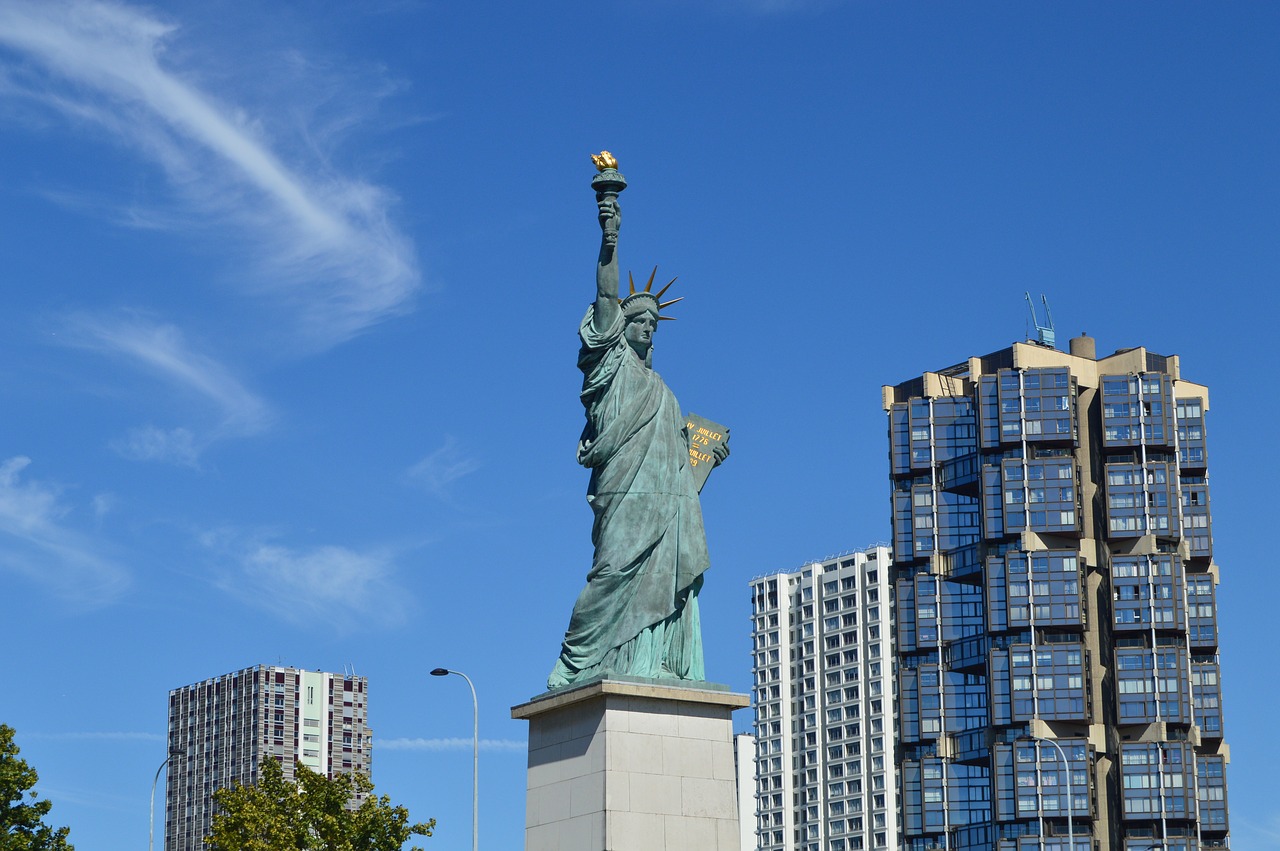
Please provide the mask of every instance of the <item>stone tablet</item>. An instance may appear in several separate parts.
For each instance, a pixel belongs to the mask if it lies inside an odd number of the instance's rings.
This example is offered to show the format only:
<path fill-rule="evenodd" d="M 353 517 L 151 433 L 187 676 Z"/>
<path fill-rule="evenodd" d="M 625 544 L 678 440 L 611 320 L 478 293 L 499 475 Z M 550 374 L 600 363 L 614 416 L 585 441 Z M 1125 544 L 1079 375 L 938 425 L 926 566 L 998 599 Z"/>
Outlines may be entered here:
<path fill-rule="evenodd" d="M 701 491 L 711 471 L 716 465 L 712 452 L 713 448 L 728 439 L 729 429 L 724 426 L 689 412 L 686 416 L 689 443 L 690 466 L 698 491 Z"/>

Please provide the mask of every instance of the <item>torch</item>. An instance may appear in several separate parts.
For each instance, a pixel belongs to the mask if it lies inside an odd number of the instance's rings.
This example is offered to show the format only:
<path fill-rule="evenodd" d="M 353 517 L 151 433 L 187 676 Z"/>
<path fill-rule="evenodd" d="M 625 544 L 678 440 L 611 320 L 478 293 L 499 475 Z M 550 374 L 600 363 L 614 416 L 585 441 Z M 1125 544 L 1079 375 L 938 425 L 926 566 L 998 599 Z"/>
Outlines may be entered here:
<path fill-rule="evenodd" d="M 619 193 L 625 189 L 627 185 L 625 178 L 617 169 L 618 161 L 609 151 L 601 151 L 600 154 L 593 154 L 591 158 L 598 171 L 592 180 L 592 186 L 596 193 L 597 201 L 607 199 L 616 200 Z M 612 220 L 604 228 L 604 242 L 610 246 L 617 245 L 618 231 L 616 220 Z"/>

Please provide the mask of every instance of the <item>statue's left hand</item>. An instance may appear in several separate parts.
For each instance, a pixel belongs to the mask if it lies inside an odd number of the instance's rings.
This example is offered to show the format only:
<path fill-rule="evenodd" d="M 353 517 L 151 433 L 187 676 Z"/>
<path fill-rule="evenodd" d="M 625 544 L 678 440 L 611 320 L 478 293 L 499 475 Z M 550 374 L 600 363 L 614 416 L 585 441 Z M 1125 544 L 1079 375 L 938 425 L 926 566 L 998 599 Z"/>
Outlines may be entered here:
<path fill-rule="evenodd" d="M 715 466 L 719 466 L 728 456 L 730 452 L 728 444 L 729 437 L 726 435 L 725 440 L 712 448 L 712 455 L 715 462 Z"/>

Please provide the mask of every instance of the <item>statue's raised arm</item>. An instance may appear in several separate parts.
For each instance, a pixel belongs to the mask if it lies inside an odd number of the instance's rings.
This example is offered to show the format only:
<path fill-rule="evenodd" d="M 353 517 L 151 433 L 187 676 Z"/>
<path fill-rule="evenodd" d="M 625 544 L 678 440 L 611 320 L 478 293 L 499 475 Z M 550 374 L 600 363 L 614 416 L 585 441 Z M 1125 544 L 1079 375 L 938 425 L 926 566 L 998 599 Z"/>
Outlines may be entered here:
<path fill-rule="evenodd" d="M 619 276 L 617 252 L 617 236 L 621 218 L 620 209 L 616 196 L 608 197 L 598 192 L 599 221 L 603 229 L 596 273 L 597 293 L 594 325 L 597 331 L 604 331 L 613 324 L 619 311 Z"/>
<path fill-rule="evenodd" d="M 592 179 L 592 185 L 595 190 L 602 236 L 596 276 L 597 284 L 596 306 L 593 323 L 597 331 L 603 332 L 615 322 L 618 314 L 619 282 L 617 243 L 621 219 L 618 195 L 627 186 L 625 178 L 617 169 L 617 160 L 607 150 L 591 157 L 599 173 Z"/>

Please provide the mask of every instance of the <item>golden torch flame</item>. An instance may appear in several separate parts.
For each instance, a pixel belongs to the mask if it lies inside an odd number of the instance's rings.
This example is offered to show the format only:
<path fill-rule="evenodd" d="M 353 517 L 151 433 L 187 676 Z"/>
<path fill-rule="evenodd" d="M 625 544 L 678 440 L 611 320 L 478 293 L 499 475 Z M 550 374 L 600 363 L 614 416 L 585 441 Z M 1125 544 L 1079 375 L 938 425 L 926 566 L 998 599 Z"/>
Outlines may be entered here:
<path fill-rule="evenodd" d="M 603 171 L 606 169 L 617 169 L 618 162 L 614 156 L 605 149 L 598 154 L 592 154 L 591 158 L 598 171 Z"/>

